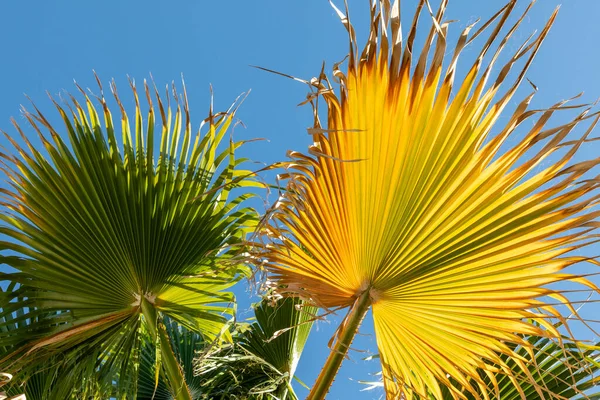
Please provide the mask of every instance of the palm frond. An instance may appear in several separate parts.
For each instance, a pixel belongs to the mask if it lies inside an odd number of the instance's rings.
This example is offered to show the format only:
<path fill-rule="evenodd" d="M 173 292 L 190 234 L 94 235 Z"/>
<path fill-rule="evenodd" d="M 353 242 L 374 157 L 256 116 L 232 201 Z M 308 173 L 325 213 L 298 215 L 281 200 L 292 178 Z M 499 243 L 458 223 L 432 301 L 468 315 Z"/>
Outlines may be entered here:
<path fill-rule="evenodd" d="M 317 309 L 298 299 L 291 298 L 281 299 L 273 303 L 272 299 L 266 298 L 255 307 L 256 322 L 249 325 L 241 324 L 237 326 L 233 343 L 211 349 L 205 354 L 201 354 L 196 363 L 196 374 L 201 380 L 204 391 L 202 398 L 211 399 L 219 398 L 224 399 L 297 399 L 291 384 L 298 363 L 312 326 Z"/>
<path fill-rule="evenodd" d="M 13 395 L 9 394 L 8 395 L 6 391 L 1 391 L 0 394 L 0 400 L 26 400 L 26 396 L 23 394 Z M 5 373 L 0 373 L 0 388 L 2 388 L 12 380 L 12 375 Z"/>
<path fill-rule="evenodd" d="M 258 185 L 250 172 L 239 167 L 244 160 L 235 157 L 235 150 L 244 143 L 223 140 L 234 119 L 235 106 L 226 113 L 211 113 L 194 135 L 185 90 L 181 97 L 174 89 L 163 98 L 144 83 L 148 109 L 145 121 L 135 85 L 131 85 L 136 108 L 131 122 L 113 83 L 111 89 L 120 111 L 120 127 L 115 127 L 107 101 L 102 93 L 97 99 L 102 111 L 98 113 L 90 97 L 82 91 L 84 102 L 80 104 L 73 96 L 67 105 L 55 104 L 64 126 L 56 129 L 36 107 L 33 113 L 24 110 L 24 116 L 37 134 L 40 147 L 14 122 L 20 139 L 5 134 L 17 153 L 0 152 L 3 171 L 10 181 L 11 189 L 2 189 L 1 233 L 8 239 L 0 242 L 1 260 L 17 272 L 1 273 L 0 279 L 18 283 L 20 287 L 10 294 L 9 305 L 1 310 L 3 316 L 25 309 L 18 319 L 32 321 L 23 328 L 5 331 L 0 323 L 0 342 L 15 349 L 0 360 L 0 369 L 26 374 L 59 354 L 67 358 L 76 356 L 93 360 L 96 373 L 109 379 L 119 375 L 117 397 L 127 396 L 137 383 L 141 328 L 147 329 L 159 340 L 164 330 L 161 326 L 164 315 L 213 341 L 232 314 L 233 294 L 227 291 L 248 269 L 238 255 L 243 248 L 245 235 L 253 230 L 257 220 L 256 213 L 243 204 L 252 194 L 232 195 L 232 188 Z M 163 365 L 165 369 L 173 360 L 172 353 L 163 337 Z M 178 374 L 178 367 L 170 365 L 171 380 Z M 171 382 L 170 390 L 187 392 Z M 161 123 L 155 121 L 157 109 Z"/>
<path fill-rule="evenodd" d="M 277 301 L 271 300 L 262 301 L 254 308 L 256 321 L 252 323 L 250 329 L 243 335 L 242 345 L 254 354 L 267 361 L 280 371 L 289 373 L 293 377 L 302 352 L 310 333 L 317 310 L 317 308 L 304 303 L 299 299 L 285 298 Z"/>
<path fill-rule="evenodd" d="M 68 358 L 60 354 L 50 358 L 44 363 L 28 369 L 27 374 L 20 374 L 6 383 L 6 392 L 8 396 L 17 396 L 22 394 L 29 400 L 58 400 L 84 398 L 110 398 L 113 393 L 113 383 L 111 379 L 106 379 L 106 375 L 102 376 L 96 373 L 96 359 L 92 357 L 72 352 Z M 45 317 L 56 317 L 58 312 L 54 311 L 31 319 L 23 319 L 27 310 L 19 309 L 12 313 L 4 313 L 0 319 L 2 323 L 0 330 L 8 336 L 21 334 L 37 324 L 41 323 Z M 0 300 L 0 310 L 7 310 L 7 301 L 13 297 L 9 293 L 15 291 L 17 285 L 13 282 L 8 285 L 5 292 L 0 289 L 2 296 Z M 0 348 L 0 357 L 4 358 L 15 350 L 16 345 L 10 345 L 11 341 L 7 341 Z M 100 356 L 100 352 L 96 352 L 96 358 Z"/>
<path fill-rule="evenodd" d="M 530 348 L 534 355 L 534 363 L 528 366 L 528 371 L 533 380 L 528 379 L 522 370 L 517 359 L 512 359 L 505 355 L 501 356 L 519 383 L 519 390 L 511 380 L 510 376 L 502 374 L 496 379 L 490 379 L 483 371 L 480 375 L 487 386 L 487 397 L 492 398 L 496 397 L 508 400 L 520 400 L 523 393 L 528 400 L 543 400 L 548 397 L 540 394 L 540 388 L 543 393 L 551 393 L 558 398 L 569 399 L 586 399 L 600 396 L 598 389 L 600 366 L 600 351 L 591 349 L 583 350 L 576 344 L 565 338 L 566 342 L 561 345 L 548 338 L 530 337 L 526 340 L 531 344 L 531 348 L 520 347 L 515 352 L 520 356 L 527 359 Z M 476 399 L 473 395 L 468 394 L 469 399 Z M 451 395 L 447 394 L 446 399 L 452 399 Z M 597 390 L 591 394 L 590 389 Z"/>
<path fill-rule="evenodd" d="M 498 398 L 504 400 L 520 400 L 522 392 L 528 400 L 543 400 L 548 397 L 542 397 L 536 388 L 542 388 L 546 391 L 566 399 L 594 399 L 600 397 L 600 392 L 597 392 L 600 381 L 600 352 L 596 350 L 582 350 L 574 343 L 566 341 L 562 346 L 550 339 L 532 336 L 525 339 L 531 344 L 531 349 L 521 347 L 515 352 L 523 357 L 528 357 L 530 349 L 535 356 L 535 363 L 527 368 L 533 378 L 533 382 L 525 378 L 518 362 L 505 355 L 499 356 L 513 372 L 514 376 L 521 376 L 523 379 L 518 379 L 520 391 L 515 386 L 508 375 L 500 374 L 492 380 L 484 371 L 480 371 L 480 378 L 487 384 L 485 393 L 479 392 L 480 397 L 493 399 Z M 442 388 L 443 400 L 452 400 L 454 395 L 447 389 Z M 362 382 L 374 388 L 380 386 L 383 382 Z M 466 397 L 471 400 L 477 399 L 472 393 L 465 393 Z M 418 396 L 414 396 L 414 400 L 419 400 Z"/>
<path fill-rule="evenodd" d="M 536 363 L 532 351 L 521 354 L 514 348 L 533 348 L 522 336 L 539 336 L 561 345 L 563 332 L 553 327 L 556 320 L 568 325 L 562 311 L 574 312 L 572 295 L 552 283 L 569 282 L 582 285 L 584 290 L 600 291 L 586 276 L 566 269 L 576 264 L 594 266 L 598 261 L 575 253 L 596 240 L 600 179 L 593 172 L 600 159 L 574 161 L 576 153 L 591 140 L 590 133 L 600 117 L 587 106 L 570 106 L 564 100 L 544 110 L 528 109 L 534 92 L 521 101 L 512 113 L 503 117 L 556 17 L 555 12 L 540 33 L 523 43 L 494 77 L 494 64 L 532 5 L 513 24 L 508 22 L 517 2 L 512 0 L 472 35 L 470 26 L 461 33 L 450 62 L 444 72 L 449 24 L 442 21 L 448 1 L 442 0 L 437 12 L 424 0 L 420 1 L 407 36 L 402 33 L 399 1 L 373 1 L 370 37 L 363 51 L 359 54 L 354 30 L 346 14 L 337 9 L 351 39 L 346 71 L 336 63 L 333 74 L 339 85 L 334 87 L 323 73 L 308 83 L 312 90 L 309 100 L 314 106 L 313 144 L 305 155 L 294 151 L 286 173 L 287 185 L 261 232 L 268 238 L 257 254 L 283 292 L 303 297 L 325 307 L 352 307 L 338 333 L 330 357 L 309 398 L 323 398 L 367 310 L 372 308 L 386 391 L 389 398 L 432 395 L 439 400 L 445 387 L 455 399 L 480 398 L 488 384 L 479 374 L 482 369 L 493 383 L 504 373 L 517 390 L 522 382 L 535 382 L 528 369 Z M 484 46 L 462 82 L 454 83 L 460 51 L 477 36 Z M 432 23 L 420 54 L 414 47 L 420 14 L 429 9 Z M 576 109 L 576 119 L 561 126 L 545 128 L 552 115 Z M 326 103 L 327 123 L 321 124 L 317 102 L 320 98 Z M 544 387 L 534 386 L 539 397 L 563 398 Z M 573 139 L 571 133 L 584 122 L 589 128 Z M 519 374 L 500 355 L 508 356 L 518 364 Z"/>
<path fill-rule="evenodd" d="M 198 333 L 189 330 L 181 326 L 175 322 L 165 318 L 164 323 L 174 351 L 178 361 L 183 370 L 186 382 L 191 393 L 193 399 L 199 399 L 202 393 L 201 382 L 199 378 L 194 376 L 193 360 L 197 353 L 203 350 L 207 343 Z M 173 400 L 173 396 L 168 387 L 163 375 L 156 381 L 156 358 L 157 350 L 155 344 L 148 335 L 141 349 L 140 360 L 137 399 L 142 400 Z"/>

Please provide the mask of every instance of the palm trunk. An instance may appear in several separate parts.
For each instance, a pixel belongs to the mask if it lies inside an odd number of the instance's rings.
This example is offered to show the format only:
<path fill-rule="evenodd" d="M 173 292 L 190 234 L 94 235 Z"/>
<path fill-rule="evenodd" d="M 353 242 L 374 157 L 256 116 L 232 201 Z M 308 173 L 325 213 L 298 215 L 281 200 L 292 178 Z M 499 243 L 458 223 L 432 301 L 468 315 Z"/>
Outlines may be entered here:
<path fill-rule="evenodd" d="M 188 387 L 178 361 L 171 346 L 170 339 L 163 326 L 157 323 L 157 318 L 156 311 L 153 305 L 149 303 L 146 299 L 142 298 L 141 303 L 142 312 L 146 320 L 149 331 L 153 338 L 159 337 L 160 341 L 161 361 L 168 379 L 170 388 L 176 400 L 192 400 L 191 394 Z"/>
<path fill-rule="evenodd" d="M 307 400 L 321 400 L 325 398 L 342 362 L 345 357 L 359 327 L 371 304 L 370 294 L 370 290 L 366 290 L 355 302 L 351 308 L 338 335 L 338 337 L 325 364 L 307 398 Z"/>

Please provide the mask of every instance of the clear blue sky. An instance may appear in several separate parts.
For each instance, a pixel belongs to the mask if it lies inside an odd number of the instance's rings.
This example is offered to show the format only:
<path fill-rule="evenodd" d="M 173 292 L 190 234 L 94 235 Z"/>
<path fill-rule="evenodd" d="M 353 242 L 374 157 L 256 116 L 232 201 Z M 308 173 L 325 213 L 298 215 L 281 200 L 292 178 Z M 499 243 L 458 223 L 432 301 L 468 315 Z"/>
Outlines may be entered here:
<path fill-rule="evenodd" d="M 236 128 L 236 138 L 264 137 L 270 140 L 253 144 L 245 150 L 248 157 L 268 163 L 284 159 L 287 149 L 304 150 L 311 140 L 304 129 L 311 124 L 310 108 L 295 106 L 304 99 L 307 89 L 301 84 L 253 69 L 248 65 L 259 65 L 308 79 L 318 73 L 324 60 L 329 66 L 343 58 L 347 50 L 346 32 L 326 0 L 260 0 L 206 1 L 202 0 L 90 1 L 64 0 L 36 1 L 1 1 L 0 8 L 0 94 L 0 128 L 13 133 L 8 119 L 13 115 L 19 119 L 19 105 L 26 102 L 23 93 L 29 95 L 44 112 L 51 113 L 52 109 L 44 91 L 55 95 L 64 90 L 74 91 L 73 78 L 83 87 L 95 88 L 92 70 L 96 70 L 105 84 L 113 77 L 125 94 L 127 74 L 140 82 L 152 73 L 157 83 L 163 85 L 184 75 L 196 124 L 207 115 L 210 83 L 214 86 L 216 109 L 225 109 L 242 92 L 253 89 L 238 115 L 247 128 Z M 598 49 L 600 0 L 564 0 L 559 17 L 528 76 L 540 88 L 533 105 L 542 108 L 585 90 L 584 101 L 593 101 L 600 96 L 600 53 Z M 355 381 L 377 379 L 367 375 L 378 370 L 377 361 L 363 362 L 361 358 L 376 351 L 369 318 L 354 347 L 368 353 L 352 352 L 352 360 L 344 362 L 328 399 L 368 399 L 381 397 L 381 391 L 357 392 L 363 387 Z M 331 323 L 319 323 L 310 339 L 297 373 L 309 385 L 313 382 L 328 352 L 327 343 L 339 318 L 333 318 Z M 459 20 L 450 27 L 455 34 L 478 17 L 490 17 L 506 0 L 452 0 L 446 18 Z M 512 42 L 514 47 L 536 28 L 540 30 L 559 0 L 540 0 Z M 359 38 L 365 40 L 367 33 L 367 0 L 349 0 Z M 584 158 L 598 157 L 599 144 L 591 144 L 584 151 Z M 241 300 L 241 319 L 251 315 L 247 310 L 248 300 Z M 589 317 L 600 314 L 598 304 L 586 308 Z M 240 300 L 248 297 L 243 288 L 238 288 Z M 417 0 L 404 0 L 408 11 Z M 596 247 L 586 252 L 598 255 L 600 248 Z M 298 389 L 299 396 L 305 396 L 305 389 Z M 525 0 L 518 6 L 521 10 L 526 4 Z"/>

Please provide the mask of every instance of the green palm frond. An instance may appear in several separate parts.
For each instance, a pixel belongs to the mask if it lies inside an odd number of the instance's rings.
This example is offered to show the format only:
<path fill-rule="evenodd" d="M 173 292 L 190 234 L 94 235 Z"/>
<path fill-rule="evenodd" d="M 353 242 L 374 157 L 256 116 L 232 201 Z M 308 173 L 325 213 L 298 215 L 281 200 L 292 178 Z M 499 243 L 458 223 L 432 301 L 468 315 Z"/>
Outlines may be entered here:
<path fill-rule="evenodd" d="M 289 298 L 283 298 L 270 305 L 267 301 L 261 301 L 255 309 L 256 322 L 252 323 L 251 328 L 244 334 L 245 339 L 242 343 L 248 350 L 267 361 L 280 371 L 287 372 L 293 377 L 298 363 L 312 327 L 312 320 L 317 312 L 317 308 L 306 304 L 299 299 Z"/>
<path fill-rule="evenodd" d="M 7 394 L 13 396 L 23 393 L 27 400 L 53 400 L 76 399 L 110 399 L 115 390 L 109 379 L 101 380 L 96 376 L 94 363 L 90 362 L 90 357 L 72 359 L 67 362 L 58 357 L 48 361 L 48 367 L 39 366 L 30 372 L 30 376 L 24 381 L 18 378 L 11 382 Z"/>
<path fill-rule="evenodd" d="M 26 398 L 25 394 L 22 394 L 12 395 L 3 390 L 4 391 L 0 391 L 0 400 L 26 400 Z M 0 373 L 0 389 L 3 389 L 5 385 L 10 384 L 10 383 L 12 379 L 12 375 L 5 373 Z"/>
<path fill-rule="evenodd" d="M 95 360 L 89 356 L 82 356 L 73 352 L 68 359 L 60 354 L 53 357 L 44 364 L 29 369 L 26 379 L 22 376 L 17 376 L 6 383 L 6 393 L 9 397 L 24 394 L 28 400 L 57 400 L 87 398 L 109 398 L 113 392 L 113 384 L 111 380 L 105 379 L 95 373 Z M 27 310 L 19 309 L 12 313 L 4 313 L 0 319 L 1 325 L 0 331 L 8 336 L 11 334 L 16 335 L 41 322 L 44 316 L 38 317 L 31 320 L 22 320 Z M 6 301 L 11 298 L 9 294 L 15 290 L 16 285 L 14 282 L 9 284 L 5 292 L 0 289 L 2 296 L 0 302 L 0 309 L 5 310 L 7 306 Z M 15 346 L 3 345 L 0 349 L 0 357 L 4 357 L 15 350 Z M 56 316 L 57 312 L 49 312 L 48 316 Z M 59 382 L 59 376 L 62 376 L 62 382 Z"/>
<path fill-rule="evenodd" d="M 181 326 L 175 322 L 165 318 L 164 323 L 170 339 L 173 350 L 183 370 L 186 382 L 194 400 L 200 397 L 201 391 L 201 382 L 199 377 L 194 376 L 193 369 L 193 360 L 197 353 L 201 351 L 207 344 L 200 335 Z M 151 340 L 145 340 L 140 355 L 140 365 L 137 395 L 138 400 L 172 400 L 173 397 L 163 377 L 156 381 L 156 347 Z"/>
<path fill-rule="evenodd" d="M 536 336 L 532 336 L 524 338 L 532 347 L 528 348 L 522 346 L 515 348 L 515 354 L 525 359 L 529 358 L 532 352 L 534 362 L 528 366 L 526 371 L 518 364 L 523 361 L 502 354 L 501 359 L 510 369 L 511 375 L 502 372 L 492 375 L 480 371 L 480 378 L 485 384 L 486 392 L 479 391 L 479 397 L 475 397 L 472 393 L 464 393 L 466 399 L 471 400 L 482 398 L 509 400 L 520 400 L 524 397 L 528 400 L 543 400 L 547 398 L 539 393 L 552 393 L 553 397 L 558 399 L 589 400 L 600 399 L 600 393 L 597 388 L 600 383 L 600 352 L 596 349 L 583 349 L 577 344 L 566 338 L 564 343 L 560 344 L 550 339 Z M 448 389 L 444 388 L 444 400 L 452 400 L 453 396 Z"/>
<path fill-rule="evenodd" d="M 135 85 L 131 84 L 136 105 L 132 122 L 127 114 L 113 84 L 111 88 L 120 111 L 120 128 L 114 127 L 111 112 L 103 94 L 97 99 L 102 111 L 98 113 L 91 99 L 82 91 L 86 101 L 81 105 L 74 97 L 68 105 L 55 104 L 64 125 L 62 129 L 55 128 L 36 107 L 34 113 L 24 112 L 24 116 L 35 131 L 42 146 L 37 146 L 15 121 L 20 140 L 7 135 L 17 154 L 0 153 L 3 170 L 12 187 L 1 190 L 2 215 L 0 231 L 7 239 L 0 242 L 1 260 L 17 272 L 1 273 L 0 279 L 17 283 L 21 286 L 7 295 L 10 305 L 2 310 L 3 317 L 25 309 L 15 322 L 28 320 L 32 323 L 14 330 L 5 330 L 0 322 L 0 342 L 15 349 L 0 360 L 0 369 L 27 375 L 59 354 L 67 360 L 76 356 L 91 361 L 96 375 L 110 380 L 119 378 L 115 396 L 122 398 L 135 387 L 142 330 L 147 330 L 161 346 L 161 362 L 170 381 L 170 390 L 179 393 L 180 398 L 190 398 L 161 322 L 164 316 L 212 340 L 219 335 L 232 313 L 233 294 L 225 291 L 249 271 L 238 253 L 243 249 L 245 235 L 255 229 L 257 214 L 243 202 L 253 195 L 231 193 L 233 188 L 259 185 L 250 172 L 239 167 L 246 159 L 235 158 L 235 150 L 244 143 L 223 140 L 236 114 L 234 106 L 226 113 L 211 113 L 193 134 L 185 88 L 181 97 L 174 89 L 162 98 L 144 84 L 148 110 L 145 122 Z M 62 368 L 56 384 L 69 379 Z M 155 116 L 157 108 L 161 122 L 156 129 Z"/>
<path fill-rule="evenodd" d="M 288 298 L 278 300 L 273 304 L 266 298 L 255 307 L 256 321 L 248 326 L 238 325 L 233 344 L 225 345 L 200 356 L 196 366 L 196 373 L 202 380 L 202 386 L 207 389 L 202 398 L 209 399 L 297 399 L 291 385 L 298 362 L 311 329 L 316 308 L 305 304 L 301 299 Z"/>

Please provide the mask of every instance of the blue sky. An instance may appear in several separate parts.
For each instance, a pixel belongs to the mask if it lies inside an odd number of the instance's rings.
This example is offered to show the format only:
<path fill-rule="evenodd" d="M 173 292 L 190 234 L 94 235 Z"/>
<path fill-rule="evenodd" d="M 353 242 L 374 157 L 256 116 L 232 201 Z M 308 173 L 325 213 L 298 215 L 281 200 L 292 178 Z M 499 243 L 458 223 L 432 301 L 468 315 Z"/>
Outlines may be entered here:
<path fill-rule="evenodd" d="M 53 110 L 44 92 L 56 95 L 65 90 L 74 91 L 73 78 L 83 87 L 96 88 L 92 70 L 96 71 L 105 84 L 113 77 L 125 94 L 128 75 L 140 82 L 151 73 L 159 86 L 179 79 L 184 74 L 196 127 L 207 114 L 209 101 L 209 83 L 214 87 L 216 109 L 226 109 L 241 92 L 252 91 L 237 115 L 247 128 L 237 127 L 234 135 L 240 139 L 263 137 L 269 140 L 249 145 L 244 151 L 253 159 L 268 163 L 284 159 L 287 149 L 304 150 L 311 141 L 305 130 L 311 123 L 310 108 L 295 106 L 305 98 L 308 89 L 299 83 L 254 69 L 248 65 L 259 65 L 307 79 L 318 73 L 324 60 L 328 67 L 345 57 L 347 49 L 346 32 L 326 0 L 186 1 L 119 1 L 115 0 L 93 1 L 60 0 L 35 2 L 22 0 L 1 2 L 0 10 L 0 50 L 2 54 L 0 81 L 0 129 L 13 133 L 9 120 L 12 115 L 19 120 L 19 104 L 26 104 L 24 92 L 44 111 L 50 114 Z M 600 0 L 565 0 L 556 23 L 527 76 L 540 88 L 532 106 L 545 107 L 585 90 L 583 101 L 593 101 L 600 96 L 600 55 L 598 51 Z M 349 360 L 344 363 L 328 398 L 333 399 L 363 399 L 378 398 L 382 392 L 358 392 L 362 387 L 356 380 L 372 380 L 369 374 L 378 370 L 377 361 L 363 362 L 362 358 L 376 351 L 368 317 Z M 339 318 L 332 318 L 330 323 L 317 323 L 297 372 L 300 378 L 310 385 L 315 378 L 328 352 L 327 345 Z M 455 35 L 479 16 L 486 18 L 503 5 L 506 0 L 451 0 L 446 19 L 459 20 L 450 27 Z M 535 29 L 541 29 L 559 0 L 540 0 L 511 43 L 513 49 Z M 367 0 L 348 0 L 359 39 L 363 42 L 368 32 Z M 249 316 L 247 294 L 244 288 L 239 288 L 241 319 Z M 598 157 L 598 144 L 590 144 L 581 154 L 582 158 Z M 598 304 L 586 308 L 587 316 L 600 315 Z M 405 18 L 417 0 L 404 0 Z M 475 54 L 474 50 L 464 52 L 467 59 Z M 520 1 L 518 8 L 522 10 L 528 1 Z M 600 249 L 596 247 L 587 251 L 598 254 Z M 298 388 L 300 396 L 305 395 L 304 389 Z"/>

